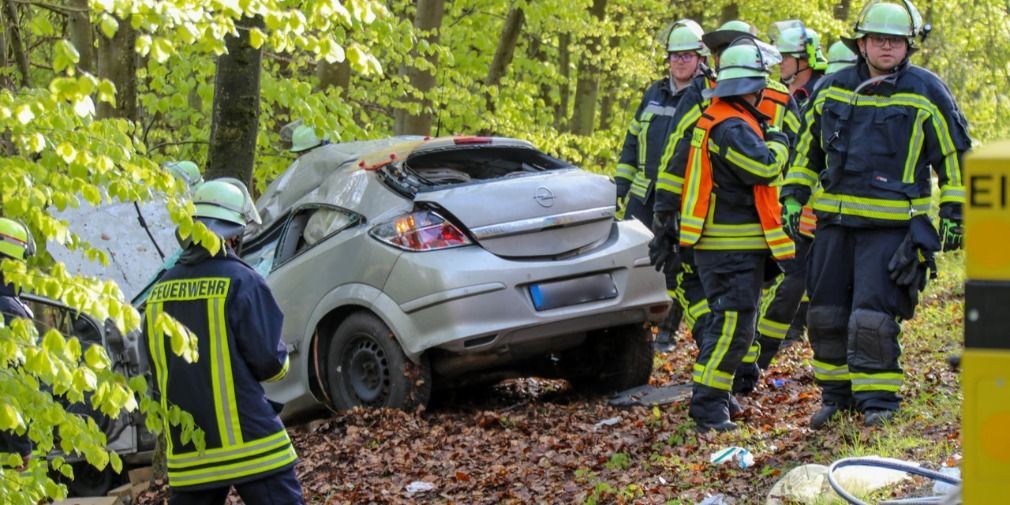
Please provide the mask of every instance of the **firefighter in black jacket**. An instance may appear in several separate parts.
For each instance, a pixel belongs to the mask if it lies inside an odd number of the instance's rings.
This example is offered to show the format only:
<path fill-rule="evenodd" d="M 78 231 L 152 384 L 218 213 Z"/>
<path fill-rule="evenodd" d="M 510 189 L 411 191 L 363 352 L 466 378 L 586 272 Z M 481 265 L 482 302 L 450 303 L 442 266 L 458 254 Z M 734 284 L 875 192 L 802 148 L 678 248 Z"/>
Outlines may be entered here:
<path fill-rule="evenodd" d="M 788 137 L 783 133 L 767 126 L 770 117 L 760 112 L 758 104 L 767 85 L 768 66 L 755 40 L 744 36 L 721 54 L 712 102 L 694 128 L 685 180 L 681 212 L 680 245 L 694 249 L 695 261 L 712 315 L 705 328 L 693 375 L 693 392 L 689 413 L 700 430 L 728 431 L 737 427 L 730 419 L 731 390 L 735 372 L 751 346 L 768 253 L 778 259 L 785 259 L 793 255 L 793 244 L 781 227 L 777 189 L 769 185 L 778 179 L 789 158 Z"/>
<path fill-rule="evenodd" d="M 810 252 L 807 288 L 810 304 L 807 320 L 815 379 L 822 392 L 822 408 L 811 418 L 811 427 L 823 427 L 840 409 L 859 409 L 867 426 L 885 424 L 899 407 L 903 372 L 899 364 L 901 321 L 912 318 L 934 254 L 942 245 L 927 214 L 931 204 L 931 169 L 936 172 L 940 189 L 940 216 L 944 250 L 961 247 L 961 211 L 965 196 L 961 167 L 962 154 L 971 147 L 966 122 L 946 85 L 937 76 L 908 62 L 916 37 L 924 35 L 921 18 L 911 4 L 873 3 L 866 6 L 857 19 L 854 36 L 843 40 L 860 56 L 856 65 L 825 77 L 811 98 L 802 135 L 782 193 L 784 220 L 794 234 L 800 225 L 800 205 L 811 201 L 817 218 L 816 237 Z"/>
<path fill-rule="evenodd" d="M 6 218 L 0 218 L 0 260 L 5 259 L 19 261 L 23 261 L 34 254 L 35 246 L 33 238 L 28 230 L 22 223 Z M 9 324 L 12 320 L 21 318 L 32 319 L 33 315 L 30 309 L 22 302 L 16 289 L 5 281 L 2 272 L 0 272 L 0 320 L 1 326 Z M 32 444 L 26 433 L 21 435 L 5 430 L 0 432 L 0 453 L 15 453 L 20 455 L 26 464 L 32 450 Z"/>
<path fill-rule="evenodd" d="M 684 129 L 693 124 L 693 120 L 685 120 L 686 108 L 680 107 L 687 96 L 698 92 L 698 84 L 708 52 L 701 40 L 703 31 L 697 23 L 686 18 L 673 23 L 663 38 L 671 74 L 649 86 L 629 126 L 615 176 L 619 204 L 626 201 L 624 215 L 626 219 L 637 219 L 648 227 L 653 228 L 653 204 L 655 199 L 657 176 L 670 161 L 676 141 L 683 136 Z M 681 313 L 676 306 L 660 325 L 656 350 L 667 351 L 672 347 L 673 336 L 679 326 Z M 667 268 L 667 290 L 674 298 L 677 272 L 675 268 Z"/>
<path fill-rule="evenodd" d="M 168 473 L 172 505 L 223 503 L 233 485 L 246 504 L 303 504 L 301 489 L 294 472 L 296 454 L 284 426 L 259 382 L 280 380 L 288 370 L 288 355 L 281 337 L 283 316 L 264 279 L 234 255 L 247 222 L 259 220 L 245 186 L 237 181 L 217 179 L 202 184 L 194 195 L 195 217 L 223 240 L 221 251 L 213 256 L 202 246 L 187 242 L 177 264 L 166 272 L 152 288 L 146 302 L 146 336 L 149 358 L 155 372 L 155 387 L 163 407 L 176 406 L 191 414 L 197 427 L 205 431 L 205 452 L 198 451 L 190 439 L 184 442 L 179 427 L 166 426 Z M 189 328 L 198 338 L 198 359 L 191 363 L 171 351 L 170 337 L 161 332 L 158 320 L 165 313 Z"/>

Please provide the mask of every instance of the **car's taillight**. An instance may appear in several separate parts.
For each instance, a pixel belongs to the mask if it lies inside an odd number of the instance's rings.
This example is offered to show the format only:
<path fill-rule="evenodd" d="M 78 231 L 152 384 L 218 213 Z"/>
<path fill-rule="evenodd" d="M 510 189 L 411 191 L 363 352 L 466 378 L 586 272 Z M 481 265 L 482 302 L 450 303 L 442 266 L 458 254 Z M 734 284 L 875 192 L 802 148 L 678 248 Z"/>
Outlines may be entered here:
<path fill-rule="evenodd" d="M 473 243 L 458 228 L 434 212 L 426 211 L 418 211 L 398 217 L 390 221 L 375 226 L 369 233 L 375 238 L 386 243 L 408 251 L 429 251 L 469 245 Z"/>

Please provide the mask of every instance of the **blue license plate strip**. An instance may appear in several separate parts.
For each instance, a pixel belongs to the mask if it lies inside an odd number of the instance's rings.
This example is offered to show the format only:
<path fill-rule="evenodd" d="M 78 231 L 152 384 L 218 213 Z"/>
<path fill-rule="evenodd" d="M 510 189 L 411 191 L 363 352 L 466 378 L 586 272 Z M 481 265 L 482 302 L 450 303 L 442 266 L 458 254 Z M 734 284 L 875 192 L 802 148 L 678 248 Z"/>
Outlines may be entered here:
<path fill-rule="evenodd" d="M 593 275 L 543 283 L 532 284 L 528 287 L 535 309 L 541 311 L 615 298 L 619 295 L 611 273 L 603 273 Z"/>

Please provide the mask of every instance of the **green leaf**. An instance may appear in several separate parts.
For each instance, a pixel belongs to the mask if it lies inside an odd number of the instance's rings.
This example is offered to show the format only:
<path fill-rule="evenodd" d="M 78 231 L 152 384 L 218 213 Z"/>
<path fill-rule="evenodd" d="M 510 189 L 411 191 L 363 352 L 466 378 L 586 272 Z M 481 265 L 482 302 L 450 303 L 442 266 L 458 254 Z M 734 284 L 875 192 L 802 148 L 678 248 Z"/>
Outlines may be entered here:
<path fill-rule="evenodd" d="M 53 47 L 53 64 L 54 70 L 58 73 L 68 69 L 73 70 L 73 67 L 80 61 L 80 57 L 79 53 L 72 43 L 66 40 L 59 40 Z"/>
<path fill-rule="evenodd" d="M 108 14 L 103 14 L 101 19 L 100 26 L 101 31 L 105 36 L 107 38 L 112 39 L 115 35 L 118 30 L 119 24 L 117 20 L 112 16 Z"/>
<path fill-rule="evenodd" d="M 110 361 L 104 349 L 98 345 L 92 345 L 85 352 L 85 363 L 91 368 L 97 370 L 103 370 L 109 367 Z"/>
<path fill-rule="evenodd" d="M 73 387 L 78 391 L 82 392 L 95 390 L 97 383 L 97 376 L 92 370 L 85 368 L 79 368 L 74 372 L 73 381 Z"/>
<path fill-rule="evenodd" d="M 43 348 L 53 354 L 63 354 L 66 343 L 66 341 L 60 333 L 54 329 L 49 329 L 44 335 L 42 344 Z"/>
<path fill-rule="evenodd" d="M 265 34 L 259 29 L 254 27 L 249 30 L 249 38 L 250 46 L 254 49 L 258 49 L 262 46 L 266 39 Z"/>
<path fill-rule="evenodd" d="M 23 424 L 20 413 L 11 405 L 6 402 L 0 402 L 0 430 L 13 431 Z"/>

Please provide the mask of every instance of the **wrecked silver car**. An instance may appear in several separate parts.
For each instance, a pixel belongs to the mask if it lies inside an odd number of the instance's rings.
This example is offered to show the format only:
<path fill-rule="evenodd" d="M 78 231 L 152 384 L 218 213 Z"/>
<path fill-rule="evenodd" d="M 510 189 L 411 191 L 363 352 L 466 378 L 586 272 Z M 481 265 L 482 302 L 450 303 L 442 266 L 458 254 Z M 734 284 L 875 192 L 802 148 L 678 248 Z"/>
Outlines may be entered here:
<path fill-rule="evenodd" d="M 648 323 L 661 320 L 669 306 L 663 276 L 651 269 L 646 248 L 652 233 L 636 221 L 615 221 L 615 187 L 610 180 L 546 155 L 527 142 L 502 138 L 464 137 L 431 139 L 401 138 L 324 145 L 305 154 L 267 188 L 256 204 L 264 222 L 247 232 L 241 256 L 266 278 L 285 314 L 284 339 L 291 353 L 291 369 L 283 381 L 267 385 L 270 398 L 285 404 L 288 415 L 322 402 L 340 410 L 358 405 L 408 408 L 426 403 L 432 389 L 530 375 L 567 378 L 578 387 L 615 391 L 647 383 L 653 362 Z"/>

